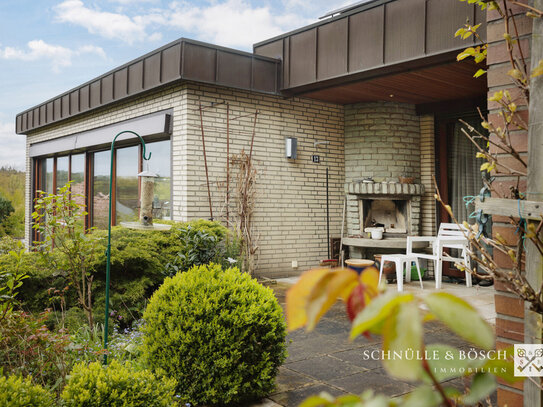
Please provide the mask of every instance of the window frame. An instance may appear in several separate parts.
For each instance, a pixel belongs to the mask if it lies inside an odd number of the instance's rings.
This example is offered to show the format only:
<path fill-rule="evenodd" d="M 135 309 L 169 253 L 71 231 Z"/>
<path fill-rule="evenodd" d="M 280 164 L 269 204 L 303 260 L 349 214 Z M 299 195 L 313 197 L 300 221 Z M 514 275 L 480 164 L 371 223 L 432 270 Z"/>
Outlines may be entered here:
<path fill-rule="evenodd" d="M 33 158 L 33 172 L 31 214 L 34 210 L 34 202 L 38 195 L 38 191 L 44 191 L 45 182 L 45 163 L 47 159 L 53 158 L 53 175 L 52 180 L 53 186 L 53 190 L 56 194 L 57 188 L 57 159 L 61 157 L 68 157 L 68 181 L 72 181 L 72 156 L 77 155 L 84 154 L 85 163 L 84 166 L 84 180 L 85 202 L 87 214 L 85 217 L 85 229 L 91 228 L 94 224 L 94 154 L 106 151 L 109 153 L 112 150 L 106 146 L 94 146 L 84 150 L 57 153 L 53 155 L 42 156 Z M 130 140 L 130 142 L 123 141 L 116 145 L 113 152 L 113 169 L 112 188 L 111 204 L 112 206 L 112 226 L 117 225 L 116 206 L 116 178 L 117 150 L 128 147 L 138 146 L 138 172 L 143 171 L 142 144 L 135 140 Z M 156 142 L 169 142 L 170 177 L 169 220 L 173 219 L 173 191 L 172 138 L 168 134 L 168 137 L 151 137 L 146 142 L 147 147 Z M 33 228 L 31 235 L 33 240 L 39 240 L 38 232 Z M 138 178 L 138 201 L 141 194 L 141 180 Z M 31 220 L 31 227 L 35 223 Z"/>

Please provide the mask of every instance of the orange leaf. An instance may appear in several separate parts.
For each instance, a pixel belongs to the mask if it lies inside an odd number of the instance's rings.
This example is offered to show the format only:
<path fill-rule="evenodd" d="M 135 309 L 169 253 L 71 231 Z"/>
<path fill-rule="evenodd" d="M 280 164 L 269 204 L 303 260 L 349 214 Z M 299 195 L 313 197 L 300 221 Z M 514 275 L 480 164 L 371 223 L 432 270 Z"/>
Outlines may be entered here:
<path fill-rule="evenodd" d="M 353 270 L 345 268 L 338 268 L 323 276 L 314 286 L 309 295 L 306 307 L 307 323 L 307 327 L 308 331 L 313 330 L 315 326 L 320 319 L 340 297 L 343 299 L 347 299 L 354 288 L 358 283 L 358 274 Z"/>
<path fill-rule="evenodd" d="M 302 327 L 307 323 L 306 306 L 309 295 L 315 285 L 325 274 L 330 272 L 330 268 L 321 268 L 319 269 L 314 269 L 303 273 L 297 283 L 288 290 L 286 296 L 286 309 L 288 330 L 294 330 Z"/>
<path fill-rule="evenodd" d="M 364 269 L 360 276 L 360 280 L 362 284 L 366 285 L 367 294 L 372 298 L 378 295 L 379 275 L 379 271 L 374 267 L 369 267 Z"/>
<path fill-rule="evenodd" d="M 366 295 L 365 288 L 362 284 L 358 284 L 352 292 L 348 299 L 346 306 L 348 316 L 351 322 L 353 321 L 357 314 L 363 310 L 366 304 Z"/>

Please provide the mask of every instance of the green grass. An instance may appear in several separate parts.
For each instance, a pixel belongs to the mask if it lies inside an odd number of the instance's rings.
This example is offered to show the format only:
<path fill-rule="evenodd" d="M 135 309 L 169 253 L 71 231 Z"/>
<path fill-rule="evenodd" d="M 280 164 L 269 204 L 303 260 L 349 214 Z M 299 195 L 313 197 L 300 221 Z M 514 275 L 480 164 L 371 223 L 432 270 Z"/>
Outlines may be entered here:
<path fill-rule="evenodd" d="M 0 236 L 9 235 L 16 238 L 20 238 L 24 237 L 25 196 L 25 172 L 19 171 L 9 167 L 0 167 L 0 195 L 11 202 L 15 210 L 5 222 L 0 225 Z"/>

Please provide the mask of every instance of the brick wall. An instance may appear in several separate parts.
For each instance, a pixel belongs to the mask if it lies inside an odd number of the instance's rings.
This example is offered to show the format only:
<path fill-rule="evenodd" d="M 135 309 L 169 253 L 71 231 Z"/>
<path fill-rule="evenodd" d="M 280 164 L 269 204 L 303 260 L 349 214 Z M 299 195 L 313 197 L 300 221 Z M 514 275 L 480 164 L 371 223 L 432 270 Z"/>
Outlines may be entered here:
<path fill-rule="evenodd" d="M 186 186 L 187 161 L 186 150 L 186 85 L 176 85 L 167 87 L 110 107 L 99 109 L 83 115 L 29 133 L 26 139 L 27 158 L 26 163 L 26 188 L 25 192 L 26 210 L 25 240 L 30 243 L 31 235 L 30 223 L 31 217 L 31 161 L 28 154 L 31 144 L 77 133 L 112 124 L 151 113 L 172 108 L 173 114 L 172 147 L 174 151 L 172 159 L 172 173 L 177 174 L 173 178 L 173 189 L 172 193 L 173 209 L 176 219 L 187 219 L 186 209 L 187 205 Z"/>
<path fill-rule="evenodd" d="M 487 15 L 487 39 L 489 43 L 488 54 L 488 96 L 493 95 L 496 91 L 508 89 L 519 108 L 519 113 L 527 122 L 528 116 L 526 101 L 522 98 L 518 90 L 514 87 L 510 78 L 505 74 L 511 69 L 508 56 L 503 38 L 504 28 L 503 23 L 496 11 L 489 11 Z M 495 284 L 496 294 L 495 293 L 497 349 L 502 349 L 510 346 L 515 343 L 524 343 L 524 303 L 509 292 L 503 284 Z M 513 386 L 500 381 L 498 389 L 498 406 L 519 406 L 523 404 L 522 389 L 522 382 Z M 518 15 L 515 18 L 520 37 L 520 43 L 525 57 L 529 57 L 530 38 L 532 21 L 523 15 L 525 11 L 522 7 L 509 4 L 513 12 Z M 493 216 L 493 234 L 499 233 L 511 242 L 516 240 L 514 228 L 508 222 L 506 217 Z M 527 152 L 527 132 L 519 130 L 512 131 L 511 138 L 514 145 L 520 152 Z M 510 185 L 516 185 L 516 177 L 499 176 L 494 183 L 498 190 L 507 192 Z M 495 102 L 489 102 L 489 119 L 496 123 L 500 122 L 498 106 Z M 507 268 L 511 266 L 508 257 L 495 253 L 495 259 L 501 267 Z M 526 181 L 521 179 L 521 190 L 525 191 Z M 491 145 L 491 152 L 499 153 Z M 526 62 L 529 67 L 529 58 Z"/>
<path fill-rule="evenodd" d="M 434 197 L 434 190 L 433 177 L 435 174 L 435 138 L 434 119 L 433 115 L 424 115 L 420 117 L 420 149 L 421 183 L 424 187 L 424 193 L 421 200 L 421 211 L 422 215 L 421 230 L 421 235 L 426 236 L 435 236 L 437 232 L 436 227 L 436 201 Z"/>
<path fill-rule="evenodd" d="M 421 144 L 420 119 L 416 114 L 414 105 L 390 102 L 373 102 L 349 105 L 345 106 L 345 180 L 346 184 L 358 179 L 373 177 L 375 181 L 398 181 L 398 176 L 414 177 L 416 183 L 421 183 Z M 360 230 L 358 201 L 354 195 L 348 195 L 347 215 L 347 234 L 356 235 L 361 234 Z M 420 200 L 416 199 L 413 205 L 420 205 Z"/>
<path fill-rule="evenodd" d="M 180 221 L 198 218 L 209 218 L 209 211 L 201 142 L 200 120 L 197 108 L 200 100 L 205 107 L 213 102 L 229 102 L 231 113 L 231 154 L 238 154 L 242 149 L 249 150 L 255 108 L 259 111 L 256 127 L 253 158 L 258 172 L 255 218 L 255 232 L 259 237 L 258 274 L 273 277 L 297 275 L 304 270 L 318 265 L 320 260 L 327 257 L 326 227 L 325 170 L 329 166 L 330 216 L 330 236 L 339 236 L 341 222 L 344 176 L 343 119 L 343 106 L 296 98 L 290 99 L 217 87 L 189 83 L 170 87 L 108 108 L 99 110 L 31 133 L 27 138 L 27 155 L 30 144 L 68 135 L 118 122 L 165 109 L 173 109 L 172 156 L 173 218 Z M 224 221 L 224 206 L 226 155 L 225 139 L 226 113 L 225 104 L 204 111 L 204 123 L 213 207 L 215 218 Z M 285 137 L 298 137 L 298 160 L 292 160 L 285 158 Z M 30 185 L 31 161 L 28 157 L 26 199 L 30 203 Z M 328 147 L 315 149 L 314 141 L 330 141 Z M 311 163 L 311 154 L 319 153 L 322 160 L 320 164 Z M 30 223 L 26 225 L 27 242 L 30 237 Z M 292 269 L 292 260 L 298 261 L 298 269 Z M 30 219 L 30 204 L 26 216 Z"/>
<path fill-rule="evenodd" d="M 329 166 L 330 235 L 339 237 L 343 204 L 344 166 L 343 124 L 344 114 L 342 106 L 300 98 L 287 99 L 214 86 L 190 84 L 187 91 L 188 103 L 188 209 L 188 218 L 209 217 L 202 149 L 198 103 L 208 107 L 212 102 L 224 102 L 230 105 L 230 154 L 239 154 L 242 149 L 249 153 L 255 110 L 258 109 L 253 154 L 254 164 L 257 170 L 255 216 L 255 231 L 258 238 L 257 274 L 272 277 L 279 277 L 297 275 L 304 270 L 318 265 L 320 260 L 327 258 L 326 225 L 325 170 Z M 222 104 L 204 111 L 203 117 L 213 209 L 215 218 L 225 220 L 226 148 L 226 106 Z M 298 144 L 298 156 L 295 161 L 285 158 L 285 137 L 296 137 Z M 231 214 L 234 209 L 235 177 L 231 176 Z M 329 141 L 330 145 L 314 148 L 314 141 Z M 321 162 L 317 164 L 311 161 L 312 154 L 320 154 Z M 293 270 L 292 263 L 296 259 L 299 268 Z"/>

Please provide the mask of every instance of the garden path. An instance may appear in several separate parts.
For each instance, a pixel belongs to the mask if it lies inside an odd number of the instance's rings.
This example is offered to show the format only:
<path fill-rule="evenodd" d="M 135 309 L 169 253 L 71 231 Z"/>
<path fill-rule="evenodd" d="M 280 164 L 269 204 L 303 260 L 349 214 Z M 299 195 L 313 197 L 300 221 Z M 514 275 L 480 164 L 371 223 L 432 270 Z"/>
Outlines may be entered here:
<path fill-rule="evenodd" d="M 386 374 L 379 360 L 364 360 L 362 352 L 381 348 L 380 338 L 376 337 L 369 339 L 361 337 L 352 342 L 347 341 L 350 325 L 342 302 L 337 302 L 327 314 L 321 319 L 314 332 L 308 333 L 303 330 L 299 330 L 289 333 L 287 340 L 289 355 L 285 363 L 280 369 L 275 392 L 266 399 L 251 407 L 274 407 L 279 406 L 292 407 L 297 406 L 307 397 L 325 391 L 335 396 L 350 393 L 359 394 L 368 389 L 391 396 L 398 396 L 412 391 L 414 387 L 412 383 L 392 379 Z M 494 287 L 483 287 L 475 286 L 471 288 L 454 284 L 443 284 L 443 291 L 449 292 L 463 298 L 477 308 L 488 322 L 493 324 L 496 316 L 494 309 Z M 426 324 L 425 339 L 426 343 L 439 343 L 448 344 L 467 351 L 472 346 L 437 323 Z M 296 279 L 282 279 L 271 285 L 282 307 L 284 308 L 286 291 Z M 404 285 L 406 291 L 420 291 L 417 281 Z M 465 385 L 461 379 L 453 379 L 448 384 L 461 389 Z M 432 281 L 424 281 L 425 292 L 433 291 Z"/>

